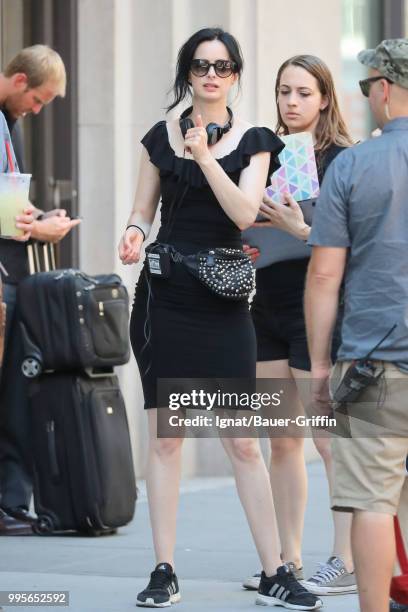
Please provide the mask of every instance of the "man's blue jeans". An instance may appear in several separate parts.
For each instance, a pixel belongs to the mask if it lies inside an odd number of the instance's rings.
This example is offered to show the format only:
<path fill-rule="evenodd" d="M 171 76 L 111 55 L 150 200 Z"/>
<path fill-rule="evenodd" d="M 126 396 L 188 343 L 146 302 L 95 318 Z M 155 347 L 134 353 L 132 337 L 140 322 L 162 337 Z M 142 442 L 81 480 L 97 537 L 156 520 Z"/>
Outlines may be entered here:
<path fill-rule="evenodd" d="M 17 286 L 8 284 L 3 284 L 4 300 L 7 306 L 5 345 L 5 351 L 0 383 L 0 484 L 1 506 L 7 508 L 14 508 L 20 506 L 28 508 L 32 493 L 32 461 L 30 431 L 30 418 L 28 406 L 27 381 L 21 371 L 21 364 L 23 356 L 23 349 L 18 318 L 17 297 Z"/>

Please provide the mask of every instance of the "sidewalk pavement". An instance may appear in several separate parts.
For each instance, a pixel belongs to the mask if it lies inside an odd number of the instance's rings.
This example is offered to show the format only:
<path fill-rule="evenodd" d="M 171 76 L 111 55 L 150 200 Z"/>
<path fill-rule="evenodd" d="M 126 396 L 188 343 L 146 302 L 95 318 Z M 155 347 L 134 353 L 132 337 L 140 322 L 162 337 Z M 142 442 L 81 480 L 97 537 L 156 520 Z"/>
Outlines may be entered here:
<path fill-rule="evenodd" d="M 86 538 L 73 536 L 57 537 L 0 537 L 0 590 L 25 590 L 46 591 L 69 590 L 70 603 L 69 612 L 122 612 L 135 609 L 136 594 L 145 587 L 154 563 L 144 483 L 138 483 L 141 493 L 134 521 L 115 535 L 96 538 Z M 182 602 L 173 607 L 178 612 L 202 612 L 210 610 L 220 612 L 262 610 L 254 605 L 255 593 L 241 589 L 241 580 L 259 569 L 259 564 L 232 478 L 208 478 L 183 481 L 180 503 L 176 560 L 182 598 Z M 308 464 L 309 479 L 309 499 L 305 524 L 304 557 L 305 574 L 309 577 L 319 561 L 325 561 L 331 553 L 332 529 L 326 482 L 321 461 Z M 357 595 L 324 597 L 323 612 L 358 612 Z M 6 611 L 16 610 L 29 612 L 58 608 L 40 607 L 13 607 L 3 606 Z"/>

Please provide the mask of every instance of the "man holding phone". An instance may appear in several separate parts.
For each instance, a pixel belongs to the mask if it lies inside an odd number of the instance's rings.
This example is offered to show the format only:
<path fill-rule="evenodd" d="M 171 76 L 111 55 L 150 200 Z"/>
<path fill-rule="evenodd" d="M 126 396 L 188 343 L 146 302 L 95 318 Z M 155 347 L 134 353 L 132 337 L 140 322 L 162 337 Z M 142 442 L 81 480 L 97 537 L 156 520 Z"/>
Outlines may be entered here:
<path fill-rule="evenodd" d="M 58 242 L 75 226 L 81 222 L 77 219 L 70 219 L 64 209 L 57 209 L 45 213 L 29 204 L 29 214 L 16 219 L 16 227 L 24 230 L 24 236 L 14 240 L 0 239 L 0 258 L 5 300 L 7 305 L 7 326 L 2 379 L 0 385 L 0 535 L 13 535 L 17 533 L 31 533 L 32 518 L 27 514 L 32 493 L 32 461 L 30 452 L 29 421 L 26 382 L 21 372 L 22 348 L 18 318 L 16 313 L 17 299 L 17 285 L 28 273 L 28 260 L 25 242 L 29 236 L 44 242 Z M 18 119 L 29 113 L 37 114 L 57 96 L 65 97 L 66 74 L 63 62 L 58 53 L 44 45 L 34 45 L 19 52 L 9 63 L 0 75 L 0 109 L 3 113 L 10 133 L 19 170 L 24 171 L 22 134 Z"/>

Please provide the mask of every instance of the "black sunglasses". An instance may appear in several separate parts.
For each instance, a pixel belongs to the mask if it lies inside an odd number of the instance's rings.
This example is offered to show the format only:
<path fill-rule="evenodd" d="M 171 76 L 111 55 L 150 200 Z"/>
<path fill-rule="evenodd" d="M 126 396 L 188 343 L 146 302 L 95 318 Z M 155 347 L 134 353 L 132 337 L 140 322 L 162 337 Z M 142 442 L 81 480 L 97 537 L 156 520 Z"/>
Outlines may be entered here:
<path fill-rule="evenodd" d="M 236 62 L 231 61 L 227 60 L 217 60 L 213 63 L 211 63 L 207 60 L 201 59 L 193 59 L 191 63 L 191 71 L 195 76 L 202 77 L 208 74 L 211 67 L 213 67 L 217 76 L 221 78 L 225 78 L 229 76 L 237 70 L 237 66 Z"/>
<path fill-rule="evenodd" d="M 365 97 L 369 97 L 370 90 L 371 84 L 382 79 L 386 80 L 388 83 L 393 84 L 393 81 L 386 77 L 379 75 L 381 76 L 370 77 L 359 81 L 359 85 L 362 93 Z"/>

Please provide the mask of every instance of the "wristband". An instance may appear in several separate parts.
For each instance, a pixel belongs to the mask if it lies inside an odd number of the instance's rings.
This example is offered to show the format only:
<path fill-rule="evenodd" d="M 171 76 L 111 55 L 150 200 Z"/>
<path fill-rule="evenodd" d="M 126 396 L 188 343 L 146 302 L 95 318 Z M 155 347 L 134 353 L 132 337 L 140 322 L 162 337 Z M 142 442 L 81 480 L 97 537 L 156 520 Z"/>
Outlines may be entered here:
<path fill-rule="evenodd" d="M 131 224 L 127 226 L 125 231 L 126 231 L 130 228 L 137 228 L 141 232 L 143 236 L 143 240 L 147 239 L 146 238 L 146 235 L 142 228 L 140 226 L 133 224 Z"/>

